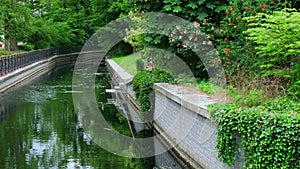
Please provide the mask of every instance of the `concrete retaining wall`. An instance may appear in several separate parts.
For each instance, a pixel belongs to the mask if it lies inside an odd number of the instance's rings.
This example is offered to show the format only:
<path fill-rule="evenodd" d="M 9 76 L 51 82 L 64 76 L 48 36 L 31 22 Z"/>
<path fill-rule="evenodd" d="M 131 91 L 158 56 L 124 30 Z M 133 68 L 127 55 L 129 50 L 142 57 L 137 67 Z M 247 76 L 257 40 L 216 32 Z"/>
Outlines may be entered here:
<path fill-rule="evenodd" d="M 210 121 L 210 116 L 207 110 L 207 105 L 217 103 L 217 101 L 213 99 L 208 95 L 194 89 L 178 85 L 174 85 L 163 83 L 159 83 L 154 85 L 155 90 L 154 119 L 151 124 L 153 128 L 161 137 L 163 143 L 173 147 L 171 152 L 175 152 L 176 156 L 181 158 L 189 167 L 197 169 L 201 168 L 210 169 L 227 169 L 228 167 L 218 159 L 218 155 L 216 149 L 216 139 L 218 126 Z M 126 72 L 110 59 L 108 59 L 106 63 L 110 75 L 112 80 L 112 87 L 116 89 L 116 102 L 121 107 L 125 108 L 129 116 L 133 116 L 133 121 L 138 121 L 138 113 L 139 109 L 134 96 L 134 92 L 131 90 L 130 83 L 132 76 Z M 238 154 L 234 168 L 241 168 L 243 160 L 241 154 Z M 126 107 L 134 107 L 134 112 L 129 108 Z M 162 160 L 166 162 L 168 160 Z"/>
<path fill-rule="evenodd" d="M 135 100 L 136 100 L 134 91 L 131 88 L 130 83 L 133 77 L 133 76 L 128 73 L 111 59 L 107 59 L 106 62 L 106 66 L 109 74 L 111 78 L 112 89 L 114 90 L 114 94 L 112 95 L 114 100 L 114 103 L 119 112 L 123 113 L 127 118 L 131 120 L 131 124 L 134 126 L 134 130 L 137 131 L 143 130 L 146 127 L 139 117 L 139 107 Z"/>
<path fill-rule="evenodd" d="M 168 131 L 163 136 L 169 143 L 174 145 L 174 149 L 194 168 L 217 169 L 221 169 L 230 168 L 218 159 L 218 154 L 215 148 L 216 146 L 216 141 L 218 126 L 210 121 L 210 116 L 207 110 L 207 106 L 210 104 L 216 104 L 217 102 L 208 95 L 200 92 L 194 89 L 178 85 L 164 84 L 154 84 L 155 92 L 155 107 L 154 116 L 155 120 L 153 124 L 154 128 L 162 132 Z M 234 168 L 241 168 L 242 160 L 239 154 Z M 179 121 L 177 124 L 175 120 Z"/>
<path fill-rule="evenodd" d="M 72 54 L 58 55 L 54 56 L 44 60 L 39 61 L 25 67 L 16 70 L 12 72 L 0 77 L 0 92 L 4 92 L 4 91 L 9 89 L 20 83 L 24 82 L 33 78 L 49 71 L 58 66 L 62 66 L 75 63 L 76 59 L 77 59 L 78 53 L 70 53 Z"/>

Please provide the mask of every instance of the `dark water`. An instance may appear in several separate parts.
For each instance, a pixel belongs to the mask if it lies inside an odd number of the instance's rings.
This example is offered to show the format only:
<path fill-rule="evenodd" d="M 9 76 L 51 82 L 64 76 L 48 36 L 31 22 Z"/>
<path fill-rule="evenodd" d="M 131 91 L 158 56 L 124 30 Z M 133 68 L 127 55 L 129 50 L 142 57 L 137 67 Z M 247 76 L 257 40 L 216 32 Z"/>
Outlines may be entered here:
<path fill-rule="evenodd" d="M 74 111 L 71 92 L 72 88 L 72 70 L 65 68 L 64 69 L 56 70 L 30 84 L 27 85 L 8 93 L 0 95 L 0 169 L 13 168 L 80 168 L 119 169 L 135 168 L 133 169 L 152 168 L 153 163 L 152 159 L 133 159 L 121 157 L 110 153 L 102 149 L 91 141 L 84 133 Z M 98 96 L 99 108 L 104 109 L 104 116 L 113 128 L 126 135 L 130 135 L 130 131 L 125 118 L 117 113 L 114 106 L 105 104 L 109 95 L 105 92 L 105 88 L 109 88 L 109 81 L 103 79 L 107 79 L 107 74 L 100 74 L 102 80 L 97 82 L 96 89 Z"/>

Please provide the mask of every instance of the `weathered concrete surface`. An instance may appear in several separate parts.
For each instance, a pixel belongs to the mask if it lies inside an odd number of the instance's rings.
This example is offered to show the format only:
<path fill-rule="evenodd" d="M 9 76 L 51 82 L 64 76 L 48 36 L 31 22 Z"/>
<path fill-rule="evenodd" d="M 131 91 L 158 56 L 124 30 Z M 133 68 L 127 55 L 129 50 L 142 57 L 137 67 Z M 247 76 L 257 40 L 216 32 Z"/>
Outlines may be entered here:
<path fill-rule="evenodd" d="M 111 78 L 112 87 L 115 91 L 116 92 L 112 94 L 114 101 L 114 103 L 117 109 L 132 121 L 132 125 L 133 125 L 136 131 L 138 131 L 142 130 L 146 127 L 142 120 L 140 119 L 139 114 L 139 107 L 135 100 L 136 100 L 134 91 L 131 88 L 130 83 L 132 80 L 133 76 L 127 72 L 112 60 L 110 59 L 106 59 L 106 66 L 109 74 Z"/>
<path fill-rule="evenodd" d="M 155 96 L 155 109 L 154 118 L 155 116 L 154 128 L 168 132 L 163 136 L 173 144 L 173 145 L 179 152 L 179 154 L 185 158 L 187 162 L 195 168 L 207 168 L 216 169 L 227 168 L 224 164 L 217 159 L 217 153 L 215 149 L 217 126 L 210 121 L 208 112 L 206 111 L 207 105 L 216 103 L 216 101 L 210 99 L 208 95 L 202 94 L 196 91 L 189 90 L 182 86 L 167 84 L 155 84 L 156 95 Z M 182 128 L 186 128 L 185 132 L 181 132 Z M 179 117 L 179 123 L 174 124 Z M 183 114 L 184 119 L 179 116 Z M 180 125 L 180 128 L 175 127 Z"/>
<path fill-rule="evenodd" d="M 133 77 L 133 75 L 132 75 L 127 72 L 111 59 L 106 59 L 107 65 L 107 67 L 109 71 L 111 78 L 118 83 L 123 83 L 125 84 L 130 83 Z"/>
<path fill-rule="evenodd" d="M 211 104 L 216 104 L 220 102 L 219 100 L 214 100 L 211 96 L 192 88 L 186 87 L 181 85 L 177 85 L 162 83 L 158 83 L 154 85 L 155 93 L 155 106 L 154 117 L 155 121 L 153 124 L 154 128 L 167 134 L 162 135 L 177 151 L 193 168 L 218 169 L 230 168 L 218 159 L 218 154 L 216 150 L 216 141 L 218 126 L 210 120 L 210 115 L 207 110 L 207 106 Z M 241 154 L 238 154 L 235 164 L 232 168 L 241 168 L 243 161 Z M 181 121 L 176 123 L 176 120 Z"/>
<path fill-rule="evenodd" d="M 199 114 L 200 115 L 209 119 L 210 118 L 210 114 L 205 110 L 207 110 L 207 106 L 211 104 L 215 104 L 219 101 L 214 100 L 208 95 L 206 94 L 191 88 L 180 85 L 175 85 L 164 83 L 158 83 L 154 85 L 154 87 L 155 91 L 161 93 L 172 100 L 186 108 L 190 110 Z"/>

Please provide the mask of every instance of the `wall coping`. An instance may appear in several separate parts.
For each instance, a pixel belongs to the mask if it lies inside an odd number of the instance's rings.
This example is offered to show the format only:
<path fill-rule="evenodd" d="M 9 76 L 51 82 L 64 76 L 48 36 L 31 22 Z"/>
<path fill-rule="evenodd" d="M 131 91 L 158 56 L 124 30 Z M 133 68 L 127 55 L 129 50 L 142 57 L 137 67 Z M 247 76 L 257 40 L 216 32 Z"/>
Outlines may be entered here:
<path fill-rule="evenodd" d="M 162 94 L 186 108 L 208 119 L 210 119 L 210 115 L 207 110 L 207 106 L 211 104 L 215 104 L 219 102 L 211 98 L 211 96 L 193 88 L 184 86 L 183 85 L 164 83 L 155 83 L 154 86 L 155 91 L 162 93 Z"/>
<path fill-rule="evenodd" d="M 119 79 L 121 83 L 130 83 L 132 80 L 134 76 L 130 74 L 121 67 L 114 61 L 111 59 L 107 58 L 106 61 L 111 67 L 114 71 L 115 69 L 115 72 L 117 72 L 118 79 Z"/>
<path fill-rule="evenodd" d="M 161 83 L 155 83 L 153 87 L 154 87 L 154 90 L 163 94 L 172 100 L 176 102 L 186 108 L 208 119 L 210 119 L 210 115 L 207 110 L 207 106 L 211 104 L 216 104 L 221 102 L 211 98 L 213 97 L 196 89 L 189 87 L 177 84 Z M 118 79 L 120 83 L 122 83 L 126 84 L 131 82 L 134 76 L 130 74 L 127 72 L 114 61 L 111 59 L 107 58 L 106 61 L 111 68 L 117 73 L 114 74 Z"/>

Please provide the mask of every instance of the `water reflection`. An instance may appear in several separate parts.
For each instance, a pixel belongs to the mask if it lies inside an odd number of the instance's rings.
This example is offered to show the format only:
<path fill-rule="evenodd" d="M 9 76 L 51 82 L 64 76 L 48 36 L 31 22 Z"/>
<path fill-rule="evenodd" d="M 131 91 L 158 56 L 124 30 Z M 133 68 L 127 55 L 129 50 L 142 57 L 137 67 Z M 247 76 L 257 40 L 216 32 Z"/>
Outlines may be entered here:
<path fill-rule="evenodd" d="M 55 71 L 46 78 L 38 82 L 0 97 L 0 168 L 68 168 L 72 169 L 77 168 L 123 169 L 130 168 L 151 168 L 154 166 L 144 166 L 146 160 L 125 158 L 107 152 L 96 145 L 89 139 L 78 121 L 73 107 L 71 82 L 72 72 L 66 69 L 59 71 Z M 106 93 L 103 92 L 108 82 L 104 82 L 104 84 L 97 85 L 97 93 L 103 93 L 99 98 L 100 108 L 107 112 L 107 118 L 115 117 L 118 115 L 110 115 L 116 110 L 110 105 L 102 104 L 106 102 Z M 119 120 L 113 119 L 110 123 L 126 134 L 128 132 L 126 126 L 121 125 Z"/>
<path fill-rule="evenodd" d="M 56 97 L 56 90 L 53 86 L 35 85 L 33 86 L 32 86 L 28 89 L 27 90 L 23 97 L 26 102 L 41 104 L 45 102 L 50 99 L 55 99 Z"/>

